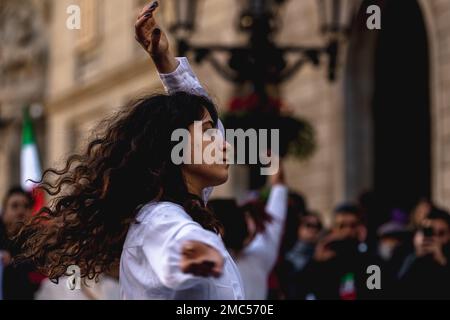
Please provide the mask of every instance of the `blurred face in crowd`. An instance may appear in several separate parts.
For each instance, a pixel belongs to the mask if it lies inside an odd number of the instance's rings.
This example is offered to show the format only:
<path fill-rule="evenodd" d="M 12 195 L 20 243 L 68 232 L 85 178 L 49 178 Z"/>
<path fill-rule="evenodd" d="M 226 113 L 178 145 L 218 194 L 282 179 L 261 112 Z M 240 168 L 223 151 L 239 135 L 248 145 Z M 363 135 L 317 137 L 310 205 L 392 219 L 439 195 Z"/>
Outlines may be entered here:
<path fill-rule="evenodd" d="M 378 252 L 381 258 L 386 261 L 390 260 L 392 257 L 396 248 L 400 245 L 401 245 L 401 240 L 393 236 L 384 236 L 386 237 L 382 237 L 379 241 L 378 248 Z"/>
<path fill-rule="evenodd" d="M 360 225 L 359 218 L 355 214 L 346 212 L 340 212 L 336 214 L 334 223 L 333 228 L 333 232 L 337 235 L 342 238 L 348 238 L 357 239 L 359 234 L 358 233 L 358 229 Z"/>
<path fill-rule="evenodd" d="M 315 216 L 306 216 L 302 218 L 301 223 L 298 230 L 298 239 L 305 242 L 310 243 L 315 243 L 317 242 L 319 238 L 320 232 L 322 228 L 319 218 Z"/>
<path fill-rule="evenodd" d="M 12 234 L 16 232 L 21 223 L 23 222 L 31 216 L 32 210 L 31 204 L 29 199 L 26 195 L 19 193 L 14 193 L 6 200 L 4 210 L 2 216 L 3 223 L 5 224 L 8 234 Z"/>
<path fill-rule="evenodd" d="M 421 200 L 414 209 L 412 213 L 411 221 L 414 226 L 420 226 L 422 223 L 426 218 L 432 207 L 429 201 L 425 200 Z"/>
<path fill-rule="evenodd" d="M 441 219 L 433 219 L 431 220 L 425 220 L 426 224 L 433 229 L 433 240 L 437 242 L 442 246 L 448 244 L 450 241 L 450 232 L 448 224 L 445 221 Z"/>

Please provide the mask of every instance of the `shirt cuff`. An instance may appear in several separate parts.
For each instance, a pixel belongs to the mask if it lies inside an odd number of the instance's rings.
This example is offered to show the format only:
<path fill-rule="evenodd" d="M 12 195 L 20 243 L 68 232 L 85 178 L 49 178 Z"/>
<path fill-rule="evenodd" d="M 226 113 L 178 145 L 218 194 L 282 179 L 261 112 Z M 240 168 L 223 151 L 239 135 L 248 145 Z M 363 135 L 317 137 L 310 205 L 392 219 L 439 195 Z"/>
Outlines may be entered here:
<path fill-rule="evenodd" d="M 176 59 L 179 63 L 177 67 L 174 72 L 164 74 L 163 72 L 159 74 L 161 80 L 167 92 L 170 93 L 178 91 L 184 91 L 182 90 L 190 87 L 188 86 L 196 85 L 198 82 L 194 73 L 190 66 L 188 59 L 185 57 L 177 57 Z"/>

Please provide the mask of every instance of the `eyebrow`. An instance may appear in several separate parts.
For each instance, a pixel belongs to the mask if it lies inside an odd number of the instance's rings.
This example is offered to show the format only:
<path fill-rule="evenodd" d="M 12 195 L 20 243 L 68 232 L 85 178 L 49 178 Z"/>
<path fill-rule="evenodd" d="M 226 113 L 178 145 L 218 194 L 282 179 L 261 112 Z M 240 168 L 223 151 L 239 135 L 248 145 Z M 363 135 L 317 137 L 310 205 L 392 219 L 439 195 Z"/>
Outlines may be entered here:
<path fill-rule="evenodd" d="M 212 120 L 208 120 L 204 122 L 203 121 L 202 126 L 204 126 L 210 124 L 214 129 L 214 122 Z"/>

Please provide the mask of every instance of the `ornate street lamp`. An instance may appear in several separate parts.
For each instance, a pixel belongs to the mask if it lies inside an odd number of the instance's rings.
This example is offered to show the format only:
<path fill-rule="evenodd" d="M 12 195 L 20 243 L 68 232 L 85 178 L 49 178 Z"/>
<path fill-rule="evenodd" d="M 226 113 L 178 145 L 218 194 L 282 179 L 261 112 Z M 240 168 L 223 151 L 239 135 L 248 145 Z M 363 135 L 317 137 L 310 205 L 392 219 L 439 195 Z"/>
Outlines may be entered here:
<path fill-rule="evenodd" d="M 197 46 L 189 41 L 189 36 L 195 31 L 197 15 L 201 0 L 165 0 L 164 5 L 171 10 L 172 22 L 169 27 L 173 31 L 178 42 L 179 54 L 184 55 L 189 52 L 194 53 L 197 62 L 209 61 L 213 66 L 224 78 L 233 82 L 253 81 L 257 89 L 267 83 L 279 84 L 293 76 L 305 63 L 309 62 L 318 65 L 320 55 L 326 54 L 329 59 L 328 77 L 330 81 L 335 80 L 337 58 L 340 41 L 345 38 L 350 29 L 353 15 L 361 0 L 317 0 L 320 19 L 320 28 L 323 34 L 327 39 L 327 46 L 321 47 L 291 46 L 293 47 L 279 46 L 273 41 L 273 34 L 278 30 L 279 18 L 278 11 L 288 0 L 242 0 L 238 29 L 249 34 L 248 43 L 244 46 L 225 46 L 216 44 Z M 220 64 L 213 54 L 217 52 L 228 53 L 229 57 L 228 66 Z M 296 62 L 288 65 L 286 55 L 293 54 L 297 56 Z"/>
<path fill-rule="evenodd" d="M 237 99 L 230 106 L 231 112 L 223 116 L 227 128 L 252 128 L 261 129 L 280 128 L 280 155 L 287 154 L 288 151 L 299 157 L 311 155 L 315 145 L 313 128 L 308 122 L 284 115 L 280 111 L 281 99 L 272 94 L 278 86 L 290 78 L 307 63 L 318 66 L 324 54 L 328 59 L 328 79 L 333 82 L 336 77 L 337 58 L 340 44 L 348 32 L 352 15 L 351 10 L 359 0 L 317 0 L 320 17 L 321 30 L 325 39 L 325 45 L 316 47 L 296 45 L 292 46 L 282 46 L 276 43 L 274 35 L 280 28 L 280 9 L 289 0 L 242 0 L 236 1 L 241 7 L 237 28 L 248 35 L 248 41 L 243 45 L 230 46 L 217 43 L 197 46 L 189 37 L 195 32 L 196 12 L 200 6 L 199 0 L 164 0 L 163 5 L 170 11 L 165 14 L 172 17 L 172 23 L 167 24 L 177 40 L 179 55 L 184 56 L 191 52 L 197 63 L 208 61 L 222 77 L 236 84 L 252 83 L 252 91 L 249 96 Z M 259 175 L 259 164 L 250 166 L 250 189 L 257 189 L 263 185 L 266 178 Z M 228 57 L 227 63 L 221 62 L 217 57 L 218 52 Z M 251 116 L 245 116 L 250 112 Z"/>
<path fill-rule="evenodd" d="M 323 34 L 336 37 L 345 36 L 350 32 L 353 18 L 356 13 L 356 11 L 361 3 L 361 0 L 318 0 L 318 5 L 320 20 L 320 27 Z"/>
<path fill-rule="evenodd" d="M 340 42 L 350 34 L 354 16 L 361 3 L 361 0 L 317 0 L 318 2 L 319 15 L 320 19 L 320 28 L 323 35 L 327 37 L 328 43 L 327 54 L 329 58 L 328 63 L 328 78 L 332 81 L 336 79 L 337 62 L 339 53 Z"/>
<path fill-rule="evenodd" d="M 191 32 L 194 31 L 197 14 L 198 0 L 176 0 L 171 3 L 174 16 L 174 22 L 171 26 L 171 31 L 176 33 L 179 31 Z"/>

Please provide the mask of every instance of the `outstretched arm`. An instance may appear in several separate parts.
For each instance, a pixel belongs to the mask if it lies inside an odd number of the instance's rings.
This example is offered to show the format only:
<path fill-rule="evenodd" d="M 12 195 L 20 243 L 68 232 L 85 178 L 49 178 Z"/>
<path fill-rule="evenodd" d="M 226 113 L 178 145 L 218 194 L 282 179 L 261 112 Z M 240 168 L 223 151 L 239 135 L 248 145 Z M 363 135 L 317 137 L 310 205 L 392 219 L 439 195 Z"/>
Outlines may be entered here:
<path fill-rule="evenodd" d="M 219 236 L 212 232 L 204 229 L 197 223 L 191 220 L 181 208 L 162 205 L 152 211 L 148 221 L 140 223 L 134 227 L 138 233 L 143 234 L 142 251 L 144 260 L 141 265 L 145 267 L 151 264 L 156 275 L 166 287 L 176 290 L 183 290 L 194 286 L 210 277 L 218 277 L 222 274 L 226 256 L 226 250 Z M 148 276 L 147 272 L 142 271 L 142 278 Z M 136 269 L 128 271 L 136 274 Z"/>

